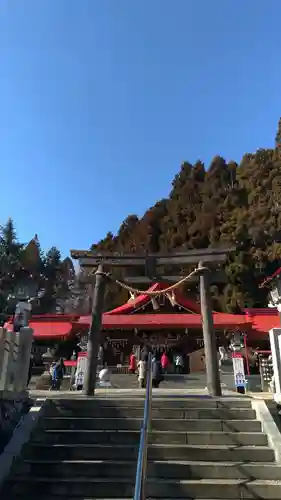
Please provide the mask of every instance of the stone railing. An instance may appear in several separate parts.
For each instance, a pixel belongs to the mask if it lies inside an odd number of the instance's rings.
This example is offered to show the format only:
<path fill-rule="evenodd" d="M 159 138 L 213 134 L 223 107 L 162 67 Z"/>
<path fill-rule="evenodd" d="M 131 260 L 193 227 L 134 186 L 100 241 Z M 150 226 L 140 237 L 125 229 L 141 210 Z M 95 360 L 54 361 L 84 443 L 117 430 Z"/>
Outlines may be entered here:
<path fill-rule="evenodd" d="M 4 391 L 10 391 L 18 393 L 26 390 L 27 386 L 28 376 L 33 335 L 33 329 L 25 327 L 16 333 L 0 327 L 0 394 Z"/>
<path fill-rule="evenodd" d="M 0 327 L 0 454 L 9 440 L 22 415 L 27 412 L 30 405 L 29 397 L 27 391 L 27 386 L 33 335 L 33 329 L 26 327 L 15 333 Z"/>

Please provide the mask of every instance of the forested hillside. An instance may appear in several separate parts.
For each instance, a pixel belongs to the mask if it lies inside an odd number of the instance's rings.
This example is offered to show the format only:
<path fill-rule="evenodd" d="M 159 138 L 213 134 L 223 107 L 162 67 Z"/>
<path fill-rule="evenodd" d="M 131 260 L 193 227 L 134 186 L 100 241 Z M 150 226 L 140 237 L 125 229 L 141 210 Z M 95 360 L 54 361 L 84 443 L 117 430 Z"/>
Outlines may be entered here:
<path fill-rule="evenodd" d="M 108 233 L 103 240 L 93 245 L 92 249 L 101 251 L 132 252 L 142 251 L 159 252 L 222 246 L 235 246 L 238 250 L 231 255 L 226 266 L 226 271 L 229 282 L 226 286 L 213 286 L 214 307 L 218 310 L 237 311 L 245 307 L 267 307 L 267 291 L 258 287 L 261 281 L 281 265 L 281 149 L 279 149 L 281 138 L 281 119 L 276 136 L 275 149 L 260 149 L 255 153 L 245 154 L 239 165 L 233 161 L 227 163 L 223 157 L 215 156 L 210 165 L 204 165 L 200 160 L 193 165 L 185 161 L 173 181 L 169 197 L 158 201 L 140 219 L 135 215 L 129 215 L 121 225 L 117 235 Z M 126 298 L 123 291 L 112 285 L 108 298 L 108 307 L 122 303 Z M 140 275 L 139 270 L 129 270 L 135 275 Z"/>
<path fill-rule="evenodd" d="M 27 244 L 19 242 L 13 221 L 10 219 L 2 226 L 0 226 L 0 325 L 4 322 L 7 316 L 14 313 L 15 306 L 19 299 L 29 296 L 31 300 L 33 309 L 33 313 L 53 313 L 58 311 L 58 306 L 63 312 L 68 305 L 72 310 L 72 304 L 69 304 L 75 276 L 73 264 L 70 258 L 62 259 L 58 248 L 52 246 L 45 254 L 41 249 L 39 240 L 37 235 Z"/>

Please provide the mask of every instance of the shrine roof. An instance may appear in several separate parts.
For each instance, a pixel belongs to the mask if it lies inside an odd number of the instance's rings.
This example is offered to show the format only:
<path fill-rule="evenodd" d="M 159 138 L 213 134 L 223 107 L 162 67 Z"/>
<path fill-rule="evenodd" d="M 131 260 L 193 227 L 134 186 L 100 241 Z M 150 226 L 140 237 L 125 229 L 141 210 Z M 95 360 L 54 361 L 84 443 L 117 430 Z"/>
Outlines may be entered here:
<path fill-rule="evenodd" d="M 73 323 L 68 321 L 50 321 L 42 320 L 42 318 L 38 319 L 32 318 L 29 325 L 33 330 L 33 337 L 37 339 L 49 339 L 56 338 L 63 339 L 68 338 L 75 335 L 75 329 Z M 5 324 L 5 326 L 10 329 L 12 326 L 12 322 L 10 321 Z"/>
<path fill-rule="evenodd" d="M 144 291 L 142 295 L 138 295 L 135 299 L 131 300 L 124 304 L 112 310 L 105 313 L 107 315 L 132 314 L 136 310 L 147 305 L 151 300 L 152 297 Z M 176 288 L 174 291 L 176 301 L 178 305 L 188 310 L 192 313 L 196 313 L 200 314 L 201 308 L 199 304 L 194 301 L 196 300 L 186 299 Z M 146 292 L 160 291 L 168 287 L 169 285 L 162 283 L 154 283 Z"/>
<path fill-rule="evenodd" d="M 272 307 L 269 307 L 265 308 L 247 308 L 243 309 L 243 311 L 248 317 L 267 316 L 278 316 L 279 314 L 277 308 Z"/>
<path fill-rule="evenodd" d="M 247 322 L 251 325 L 253 332 L 264 332 L 268 333 L 272 328 L 275 328 L 280 327 L 280 322 L 279 315 L 277 314 L 254 314 L 252 313 L 251 315 L 247 315 L 246 318 L 247 318 Z"/>
<path fill-rule="evenodd" d="M 32 315 L 32 320 L 36 321 L 45 322 L 43 321 L 50 322 L 70 322 L 70 323 L 74 322 L 78 320 L 80 316 L 79 314 L 69 314 L 55 313 L 51 314 L 45 313 L 47 314 L 40 314 L 36 315 L 36 314 Z"/>
<path fill-rule="evenodd" d="M 182 329 L 188 328 L 196 330 L 202 328 L 202 319 L 200 314 L 171 313 L 167 314 L 152 313 L 148 314 L 112 314 L 104 313 L 102 319 L 102 325 L 105 330 L 121 329 L 128 330 L 139 328 L 146 330 L 150 329 L 157 330 L 161 329 L 164 330 L 177 328 Z M 246 310 L 246 314 L 242 315 L 222 313 L 213 313 L 214 328 L 218 330 L 223 329 L 234 330 L 238 328 L 248 333 L 251 337 L 267 335 L 270 329 L 279 326 L 279 316 L 273 309 L 255 310 Z M 74 316 L 73 321 L 69 321 L 69 316 L 57 315 L 49 316 L 46 315 L 42 316 L 33 316 L 29 324 L 34 331 L 34 339 L 64 339 L 73 337 L 77 334 L 84 330 L 88 330 L 91 322 L 91 316 Z M 4 326 L 11 328 L 13 323 L 9 320 Z"/>
<path fill-rule="evenodd" d="M 108 329 L 120 328 L 129 330 L 135 328 L 171 329 L 172 328 L 193 328 L 195 329 L 202 328 L 202 319 L 200 314 L 133 314 L 125 315 L 127 314 L 111 315 L 107 313 L 103 314 L 102 323 L 103 328 Z M 245 315 L 236 315 L 220 313 L 214 313 L 213 318 L 215 328 L 220 329 L 220 328 L 224 329 L 250 326 L 247 322 Z M 81 316 L 78 323 L 82 325 L 90 324 L 91 316 Z"/>

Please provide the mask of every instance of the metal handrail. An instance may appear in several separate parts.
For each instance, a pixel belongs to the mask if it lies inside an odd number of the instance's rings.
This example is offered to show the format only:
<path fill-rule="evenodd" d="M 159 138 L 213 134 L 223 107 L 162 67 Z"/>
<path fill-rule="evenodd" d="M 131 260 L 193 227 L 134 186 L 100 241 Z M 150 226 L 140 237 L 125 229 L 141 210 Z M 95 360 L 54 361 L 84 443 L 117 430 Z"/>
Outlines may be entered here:
<path fill-rule="evenodd" d="M 134 495 L 134 500 L 146 500 L 145 486 L 146 488 L 147 464 L 148 436 L 150 428 L 151 405 L 152 393 L 152 355 L 153 354 L 149 353 L 147 366 L 146 383 L 146 393 L 145 400 L 143 421 L 140 436 L 140 440 L 137 464 Z"/>

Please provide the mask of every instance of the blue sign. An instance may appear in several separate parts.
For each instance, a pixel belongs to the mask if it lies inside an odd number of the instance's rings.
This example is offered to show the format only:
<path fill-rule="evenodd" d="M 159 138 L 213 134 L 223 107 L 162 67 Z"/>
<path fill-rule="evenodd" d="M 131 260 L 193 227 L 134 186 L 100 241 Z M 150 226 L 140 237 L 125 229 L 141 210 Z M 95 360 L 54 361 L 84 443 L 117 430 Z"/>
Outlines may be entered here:
<path fill-rule="evenodd" d="M 245 387 L 245 377 L 243 373 L 239 372 L 236 374 L 235 375 L 235 386 L 238 387 Z"/>

